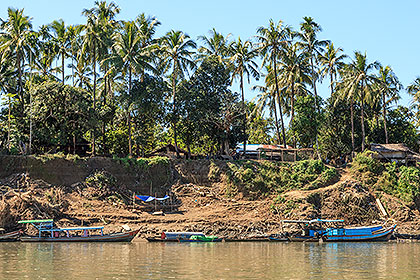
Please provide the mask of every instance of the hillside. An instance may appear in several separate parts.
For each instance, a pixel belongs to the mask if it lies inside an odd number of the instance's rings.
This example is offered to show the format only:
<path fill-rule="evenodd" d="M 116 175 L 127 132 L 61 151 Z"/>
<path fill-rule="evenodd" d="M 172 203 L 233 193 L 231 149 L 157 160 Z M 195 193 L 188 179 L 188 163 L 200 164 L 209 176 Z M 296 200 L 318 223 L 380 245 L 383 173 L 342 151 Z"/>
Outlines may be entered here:
<path fill-rule="evenodd" d="M 416 203 L 417 194 L 409 196 L 401 189 L 399 176 L 407 176 L 401 171 L 394 170 L 393 176 L 387 166 L 376 165 L 375 173 L 365 168 L 365 157 L 358 159 L 351 168 L 337 169 L 326 166 L 318 161 L 304 161 L 291 164 L 262 161 L 240 161 L 176 160 L 172 161 L 162 158 L 132 160 L 126 159 L 95 158 L 83 159 L 58 156 L 29 157 L 3 156 L 0 160 L 0 187 L 2 195 L 0 205 L 0 228 L 13 229 L 19 219 L 55 218 L 59 225 L 87 225 L 104 224 L 107 232 L 119 231 L 122 224 L 127 224 L 134 228 L 140 227 L 143 236 L 153 236 L 164 230 L 172 231 L 177 230 L 202 231 L 209 234 L 235 238 L 258 236 L 280 232 L 280 219 L 323 218 L 344 218 L 348 224 L 368 224 L 390 218 L 398 223 L 398 233 L 418 234 L 420 230 L 418 207 Z M 171 195 L 172 207 L 168 206 L 164 209 L 165 215 L 161 216 L 152 215 L 155 209 L 154 204 L 137 203 L 132 205 L 133 193 L 156 196 Z M 388 212 L 389 217 L 383 217 L 376 203 L 378 197 Z M 390 191 L 394 179 L 398 191 Z"/>

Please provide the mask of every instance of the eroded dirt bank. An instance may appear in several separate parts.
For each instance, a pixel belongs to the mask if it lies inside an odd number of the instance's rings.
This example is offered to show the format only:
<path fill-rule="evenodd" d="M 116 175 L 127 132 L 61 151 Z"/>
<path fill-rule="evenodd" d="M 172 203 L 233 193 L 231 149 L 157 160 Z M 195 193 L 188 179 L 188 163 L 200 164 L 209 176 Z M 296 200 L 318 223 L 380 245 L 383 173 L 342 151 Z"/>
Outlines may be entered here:
<path fill-rule="evenodd" d="M 247 238 L 279 233 L 281 226 L 280 219 L 337 218 L 344 218 L 348 224 L 369 224 L 390 219 L 398 224 L 398 233 L 420 234 L 419 212 L 415 207 L 406 204 L 394 196 L 371 191 L 345 170 L 340 170 L 339 173 L 325 178 L 327 173 L 332 171 L 327 168 L 310 173 L 299 173 L 301 169 L 293 169 L 307 179 L 283 177 L 288 173 L 276 168 L 286 168 L 258 162 L 237 163 L 233 162 L 200 160 L 196 161 L 162 161 L 140 165 L 108 158 L 76 159 L 54 158 L 46 160 L 33 157 L 0 157 L 1 168 L 0 173 L 0 227 L 7 229 L 14 229 L 18 220 L 29 219 L 54 218 L 59 226 L 76 225 L 105 225 L 105 232 L 120 231 L 123 224 L 127 224 L 132 228 L 141 228 L 141 236 L 156 236 L 162 231 L 202 231 L 207 234 L 233 238 Z M 170 193 L 172 206 L 165 206 L 163 216 L 151 215 L 155 210 L 154 204 L 137 203 L 133 207 L 132 202 L 133 193 L 160 196 Z M 382 215 L 376 203 L 378 197 L 388 212 L 388 218 Z M 295 184 L 289 185 L 292 179 Z"/>

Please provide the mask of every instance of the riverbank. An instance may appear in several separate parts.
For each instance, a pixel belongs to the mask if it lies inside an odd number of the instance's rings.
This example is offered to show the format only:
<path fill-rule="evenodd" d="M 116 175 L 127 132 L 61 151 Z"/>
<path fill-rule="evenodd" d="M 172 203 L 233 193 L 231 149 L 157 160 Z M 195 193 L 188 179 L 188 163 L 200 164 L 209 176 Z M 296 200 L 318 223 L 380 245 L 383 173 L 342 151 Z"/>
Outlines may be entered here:
<path fill-rule="evenodd" d="M 398 224 L 397 233 L 416 235 L 420 233 L 420 215 L 415 203 L 410 203 L 397 196 L 371 187 L 364 176 L 355 174 L 351 168 L 337 169 L 324 165 L 317 161 L 307 161 L 290 164 L 261 161 L 214 161 L 202 160 L 190 161 L 159 158 L 148 160 L 113 159 L 100 157 L 84 159 L 56 156 L 31 157 L 1 156 L 0 187 L 2 195 L 0 207 L 0 227 L 11 229 L 16 228 L 16 221 L 23 219 L 54 218 L 59 226 L 84 225 L 105 225 L 105 232 L 121 231 L 121 225 L 127 224 L 132 228 L 141 228 L 141 237 L 158 235 L 163 231 L 198 231 L 227 238 L 250 238 L 279 233 L 282 219 L 305 219 L 319 217 L 330 219 L 343 218 L 347 224 L 364 225 L 392 220 Z M 171 196 L 170 205 L 164 209 L 164 215 L 154 215 L 156 205 L 137 202 L 133 207 L 133 193 L 162 197 L 165 193 Z M 387 217 L 382 213 L 376 202 L 378 197 L 387 213 Z"/>

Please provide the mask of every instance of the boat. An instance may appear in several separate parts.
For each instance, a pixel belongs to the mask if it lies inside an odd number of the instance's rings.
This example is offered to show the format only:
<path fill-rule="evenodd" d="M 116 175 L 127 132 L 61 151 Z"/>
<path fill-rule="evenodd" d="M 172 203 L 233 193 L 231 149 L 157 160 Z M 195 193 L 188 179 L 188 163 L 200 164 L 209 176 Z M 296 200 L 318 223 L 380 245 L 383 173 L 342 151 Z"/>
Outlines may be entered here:
<path fill-rule="evenodd" d="M 23 242 L 131 242 L 132 240 L 137 234 L 139 230 L 110 234 L 103 234 L 103 226 L 93 227 L 79 227 L 57 228 L 54 227 L 54 221 L 51 219 L 44 220 L 25 220 L 17 222 L 20 224 L 32 224 L 38 231 L 38 236 L 21 236 L 20 239 Z"/>
<path fill-rule="evenodd" d="M 7 242 L 14 241 L 18 241 L 20 236 L 22 232 L 20 230 L 9 232 L 5 232 L 5 230 L 0 228 L 0 242 Z"/>
<path fill-rule="evenodd" d="M 304 242 L 316 242 L 320 241 L 331 242 L 349 242 L 372 241 L 388 241 L 391 237 L 396 227 L 396 225 L 387 226 L 381 225 L 354 227 L 344 227 L 335 225 L 331 226 L 331 224 L 343 223 L 345 220 L 336 220 L 315 219 L 311 220 L 284 220 L 283 223 L 295 223 L 301 226 L 302 230 L 301 234 L 293 234 L 287 238 L 291 241 Z"/>
<path fill-rule="evenodd" d="M 162 232 L 160 238 L 152 237 L 151 239 L 150 237 L 146 238 L 147 241 L 152 242 L 220 242 L 224 239 L 213 236 L 205 236 L 205 234 L 201 232 Z"/>

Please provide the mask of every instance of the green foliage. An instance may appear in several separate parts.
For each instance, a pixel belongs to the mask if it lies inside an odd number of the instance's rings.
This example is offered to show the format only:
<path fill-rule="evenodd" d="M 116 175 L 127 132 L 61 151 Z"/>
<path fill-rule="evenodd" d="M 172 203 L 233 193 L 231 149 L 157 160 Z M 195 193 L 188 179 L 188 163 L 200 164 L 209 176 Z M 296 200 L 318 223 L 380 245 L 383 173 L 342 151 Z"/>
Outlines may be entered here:
<path fill-rule="evenodd" d="M 378 160 L 372 157 L 373 152 L 366 150 L 365 152 L 357 154 L 352 163 L 351 168 L 351 172 L 357 176 L 360 176 L 361 181 L 370 185 L 376 180 L 378 175 L 382 174 L 384 169 L 384 165 Z"/>
<path fill-rule="evenodd" d="M 113 159 L 123 164 L 127 167 L 136 167 L 142 169 L 146 169 L 150 167 L 156 166 L 158 165 L 167 166 L 171 163 L 169 159 L 170 158 L 157 156 L 149 158 L 132 158 L 128 157 L 120 158 L 114 155 Z"/>
<path fill-rule="evenodd" d="M 246 198 L 255 199 L 275 193 L 282 193 L 289 190 L 308 189 L 315 189 L 327 185 L 333 180 L 337 178 L 338 174 L 335 168 L 327 168 L 321 161 L 315 160 L 305 160 L 292 163 L 282 163 L 267 161 L 240 161 L 230 162 L 227 164 L 228 168 L 227 177 L 228 180 L 227 195 L 233 196 L 241 192 Z"/>

